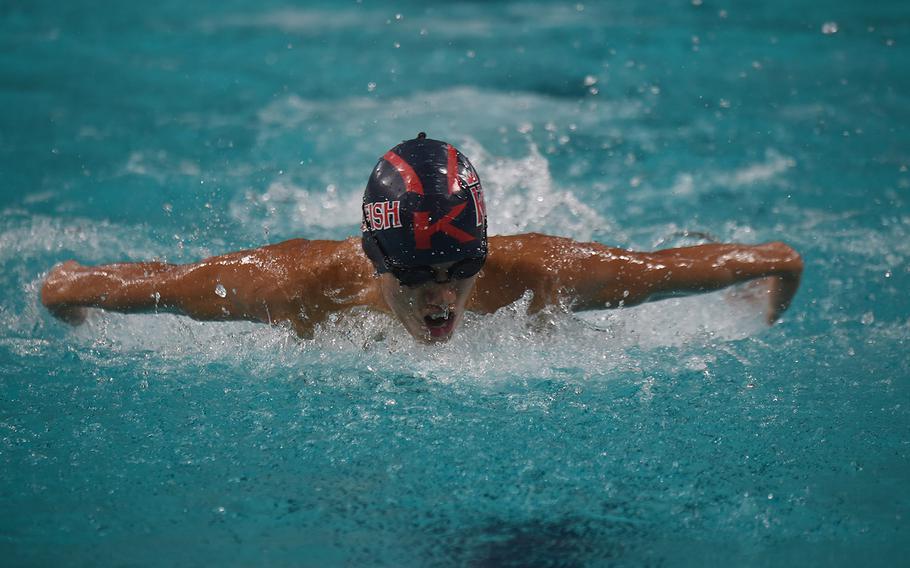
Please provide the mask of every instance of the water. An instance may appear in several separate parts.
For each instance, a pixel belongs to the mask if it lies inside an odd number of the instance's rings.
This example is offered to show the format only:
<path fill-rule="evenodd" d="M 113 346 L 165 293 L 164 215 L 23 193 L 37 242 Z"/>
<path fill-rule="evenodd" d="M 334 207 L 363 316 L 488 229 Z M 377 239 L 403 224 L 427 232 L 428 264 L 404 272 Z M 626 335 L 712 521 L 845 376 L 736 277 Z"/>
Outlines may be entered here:
<path fill-rule="evenodd" d="M 151 8 L 114 3 L 42 2 L 0 6 L 0 212 L 0 552 L 4 565 L 647 565 L 898 564 L 908 553 L 910 419 L 908 286 L 910 13 L 904 2 L 716 2 L 671 3 L 319 3 L 163 2 Z M 200 323 L 169 315 L 92 314 L 86 325 L 72 330 L 53 320 L 37 303 L 37 290 L 48 267 L 69 257 L 88 263 L 158 258 L 176 263 L 293 237 L 341 238 L 357 233 L 359 194 L 379 154 L 420 130 L 455 143 L 473 160 L 484 180 L 493 233 L 541 231 L 643 250 L 692 242 L 679 231 L 704 231 L 726 241 L 786 240 L 807 260 L 803 288 L 780 324 L 767 329 L 740 290 L 576 317 L 525 317 L 520 303 L 491 316 L 470 317 L 454 341 L 439 348 L 417 346 L 388 318 L 364 313 L 329 323 L 310 341 L 297 341 L 287 330 L 243 323 Z"/>

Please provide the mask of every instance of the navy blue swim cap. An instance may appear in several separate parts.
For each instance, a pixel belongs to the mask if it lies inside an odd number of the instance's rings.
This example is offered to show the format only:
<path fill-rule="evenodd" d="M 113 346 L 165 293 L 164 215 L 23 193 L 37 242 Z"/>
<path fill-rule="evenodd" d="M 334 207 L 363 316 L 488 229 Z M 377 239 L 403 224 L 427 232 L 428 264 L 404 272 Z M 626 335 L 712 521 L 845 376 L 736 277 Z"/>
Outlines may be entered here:
<path fill-rule="evenodd" d="M 380 274 L 394 267 L 415 267 L 456 261 L 467 258 L 485 258 L 487 253 L 487 221 L 480 180 L 469 160 L 450 144 L 426 138 L 423 132 L 417 138 L 402 142 L 384 155 L 374 168 L 366 186 L 363 199 L 362 247 Z"/>

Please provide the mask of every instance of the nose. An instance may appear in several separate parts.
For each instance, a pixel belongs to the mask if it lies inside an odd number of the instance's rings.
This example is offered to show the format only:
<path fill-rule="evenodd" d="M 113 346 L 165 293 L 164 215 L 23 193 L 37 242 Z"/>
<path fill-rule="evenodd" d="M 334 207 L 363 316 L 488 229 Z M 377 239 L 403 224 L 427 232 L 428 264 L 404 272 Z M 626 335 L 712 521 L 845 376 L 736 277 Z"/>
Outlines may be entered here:
<path fill-rule="evenodd" d="M 446 282 L 442 283 L 436 282 L 429 282 L 424 287 L 424 298 L 427 304 L 441 306 L 448 306 L 454 304 L 457 296 L 453 282 Z"/>

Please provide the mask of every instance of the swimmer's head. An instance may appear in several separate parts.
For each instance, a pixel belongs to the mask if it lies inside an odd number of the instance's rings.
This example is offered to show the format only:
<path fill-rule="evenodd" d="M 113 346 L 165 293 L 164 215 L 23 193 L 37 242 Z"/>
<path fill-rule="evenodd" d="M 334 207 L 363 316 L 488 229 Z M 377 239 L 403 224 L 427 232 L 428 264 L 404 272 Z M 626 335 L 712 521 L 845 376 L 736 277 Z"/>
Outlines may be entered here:
<path fill-rule="evenodd" d="M 471 163 L 453 146 L 441 141 L 429 139 L 421 132 L 415 139 L 404 141 L 384 155 L 373 170 L 366 187 L 363 200 L 362 246 L 379 274 L 390 272 L 405 285 L 415 285 L 432 279 L 428 266 L 456 262 L 451 275 L 455 278 L 473 275 L 481 269 L 487 253 L 487 224 L 481 183 Z"/>
<path fill-rule="evenodd" d="M 403 142 L 385 154 L 375 167 L 366 186 L 363 203 L 362 246 L 380 277 L 380 286 L 385 302 L 414 337 L 429 342 L 448 340 L 460 321 L 477 274 L 482 268 L 487 256 L 487 221 L 480 181 L 470 161 L 448 143 L 429 139 L 421 132 L 415 139 Z"/>

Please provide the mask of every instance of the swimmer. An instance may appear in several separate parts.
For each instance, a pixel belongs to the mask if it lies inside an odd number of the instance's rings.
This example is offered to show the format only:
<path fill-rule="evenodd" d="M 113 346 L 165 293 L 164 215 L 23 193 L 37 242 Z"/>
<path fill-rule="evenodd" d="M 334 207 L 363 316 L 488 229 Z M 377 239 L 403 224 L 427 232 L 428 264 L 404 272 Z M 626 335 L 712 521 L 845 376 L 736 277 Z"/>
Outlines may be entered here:
<path fill-rule="evenodd" d="M 290 326 L 305 339 L 332 314 L 362 308 L 393 314 L 416 340 L 432 343 L 451 339 L 467 311 L 489 314 L 531 293 L 530 314 L 550 307 L 574 311 L 630 306 L 669 296 L 706 292 L 760 279 L 766 320 L 771 325 L 790 304 L 798 288 L 803 267 L 799 253 L 781 241 L 762 244 L 708 244 L 648 252 L 636 252 L 544 234 L 489 236 L 481 181 L 468 159 L 450 144 L 419 136 L 403 142 L 382 156 L 368 180 L 363 199 L 361 236 L 340 241 L 296 239 L 181 265 L 153 262 L 85 266 L 71 260 L 52 268 L 41 289 L 41 301 L 53 315 L 73 325 L 83 322 L 88 307 L 123 312 L 174 312 L 200 320 L 249 320 Z"/>

